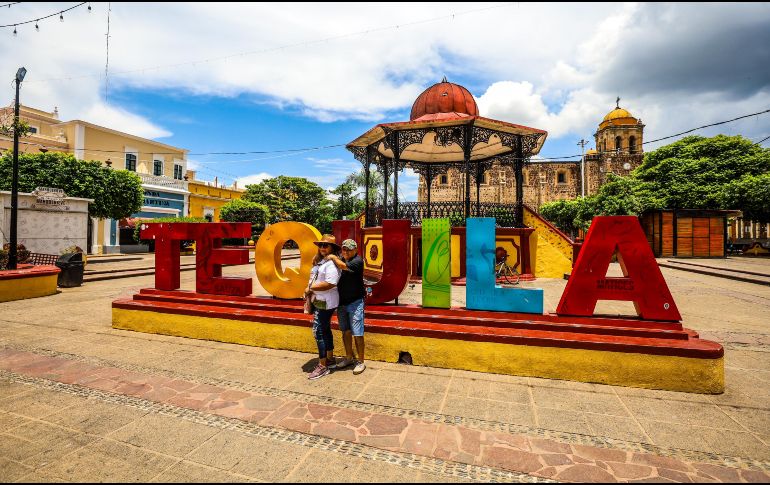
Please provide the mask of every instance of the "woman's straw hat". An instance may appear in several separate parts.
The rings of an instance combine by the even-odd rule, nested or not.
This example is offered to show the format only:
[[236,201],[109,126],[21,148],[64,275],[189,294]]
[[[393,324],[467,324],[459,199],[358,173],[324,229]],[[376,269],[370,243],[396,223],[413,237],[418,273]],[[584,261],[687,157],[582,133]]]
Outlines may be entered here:
[[322,236],[321,240],[314,242],[314,244],[318,245],[321,243],[328,243],[336,247],[336,251],[340,250],[340,246],[336,243],[336,238],[332,235],[326,234]]

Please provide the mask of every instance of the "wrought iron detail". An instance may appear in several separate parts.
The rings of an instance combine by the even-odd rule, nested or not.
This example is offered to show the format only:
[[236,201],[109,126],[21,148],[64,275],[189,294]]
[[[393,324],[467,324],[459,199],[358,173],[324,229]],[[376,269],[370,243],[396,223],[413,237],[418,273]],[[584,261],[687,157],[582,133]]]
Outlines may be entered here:
[[366,154],[368,147],[348,146],[348,150],[352,152],[354,158],[363,164],[366,164],[367,160],[366,159]]
[[463,127],[457,126],[451,127],[439,127],[433,130],[436,134],[434,141],[435,146],[443,146],[445,147],[454,144],[458,145],[461,149],[464,149],[464,140]]
[[541,137],[545,136],[545,134],[540,133],[534,134],[521,136],[522,140],[522,151],[525,157],[529,157],[533,152],[536,148],[538,144]]
[[500,144],[513,150],[515,150],[519,142],[519,135],[512,134],[498,131],[476,126],[473,127],[471,138],[471,147],[475,147],[478,143],[485,143],[489,144],[492,136],[497,135],[500,139]]
[[[438,176],[446,174],[450,168],[456,167],[458,164],[451,163],[431,164],[416,164],[412,162],[410,164],[410,168],[425,179],[427,185],[430,185],[434,179]],[[430,181],[428,176],[430,171]]]
[[[521,203],[508,204],[496,203],[481,203],[478,217],[495,217],[497,227],[525,227],[516,223],[523,208]],[[430,203],[430,218],[449,218],[452,226],[458,227],[465,226],[465,219],[464,215],[465,205],[464,201],[443,201]],[[428,204],[424,202],[405,202],[399,204],[399,219],[410,219],[412,226],[421,226],[423,218],[428,218]],[[382,220],[393,217],[393,207],[371,207],[371,226],[378,226],[382,224]],[[476,218],[476,207],[474,203],[471,216]]]

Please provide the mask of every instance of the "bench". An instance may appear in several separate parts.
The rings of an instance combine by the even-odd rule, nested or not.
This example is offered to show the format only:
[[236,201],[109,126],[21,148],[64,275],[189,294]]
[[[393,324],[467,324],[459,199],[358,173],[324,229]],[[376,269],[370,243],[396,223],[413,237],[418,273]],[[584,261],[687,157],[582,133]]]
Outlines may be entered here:
[[28,263],[35,265],[55,265],[55,264],[59,257],[58,255],[39,253],[31,253]]

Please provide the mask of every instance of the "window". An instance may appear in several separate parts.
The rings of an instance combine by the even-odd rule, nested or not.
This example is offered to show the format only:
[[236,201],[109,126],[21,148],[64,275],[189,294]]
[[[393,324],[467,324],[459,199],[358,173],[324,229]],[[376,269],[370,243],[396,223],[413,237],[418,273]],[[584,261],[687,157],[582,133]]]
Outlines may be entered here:
[[440,180],[439,181],[440,185],[447,185],[448,183],[448,176],[445,174],[444,174],[440,176]]
[[135,154],[127,153],[125,157],[125,166],[126,170],[128,170],[136,172],[136,167],[137,157]]
[[162,176],[163,174],[163,162],[159,160],[154,160],[153,165],[153,175],[158,176]]
[[30,134],[34,134],[38,133],[38,128],[34,126],[29,126],[29,132]]
[[502,185],[506,185],[507,180],[506,179],[506,174],[505,170],[501,170],[499,173],[499,184]]
[[636,141],[634,136],[630,136],[629,141],[629,153],[633,153],[632,154],[636,152]]
[[488,184],[488,179],[487,172],[483,172],[481,175],[480,182],[480,184]]
[[174,167],[174,179],[181,180],[183,179],[183,166],[179,164],[175,164]]
[[615,151],[618,153],[622,152],[621,151],[622,145],[622,140],[620,136],[617,136],[615,139]]
[[561,171],[557,173],[557,183],[560,184],[565,184],[567,183],[566,176],[566,172]]

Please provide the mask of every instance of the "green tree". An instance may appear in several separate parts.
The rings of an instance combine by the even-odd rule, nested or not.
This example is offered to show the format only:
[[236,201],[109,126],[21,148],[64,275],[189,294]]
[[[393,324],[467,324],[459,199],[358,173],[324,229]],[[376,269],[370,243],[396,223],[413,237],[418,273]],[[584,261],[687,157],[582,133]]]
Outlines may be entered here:
[[[371,205],[382,204],[384,199],[384,179],[382,173],[372,166],[370,171],[369,182],[369,200]],[[350,184],[360,192],[362,200],[365,191],[366,183],[366,178],[365,169],[361,168],[359,171],[352,173],[346,178],[345,183]],[[388,189],[389,199],[392,200],[393,188],[392,183],[388,183]]]
[[[92,217],[120,219],[139,211],[143,202],[143,191],[141,181],[135,173],[122,170],[115,170],[102,166],[101,162],[78,160],[73,155],[57,152],[49,152],[37,154],[19,154],[19,190],[23,192],[31,192],[37,187],[50,187],[63,189],[68,196],[95,199],[89,206],[89,213]],[[0,160],[0,190],[10,190],[12,182],[12,154],[6,153]]]
[[265,205],[268,209],[271,223],[283,221],[295,221],[307,223],[313,225],[322,232],[330,232],[334,208],[332,202],[327,198],[326,191],[317,184],[302,177],[279,176],[274,178],[265,180],[257,184],[248,185],[242,200]]
[[266,205],[239,199],[235,199],[224,205],[220,210],[220,219],[225,222],[248,222],[252,224],[252,234],[254,238],[258,237],[264,230],[266,225],[269,220],[269,210]]
[[645,154],[643,163],[627,177],[610,176],[609,181],[602,186],[597,194],[563,205],[545,204],[540,210],[560,228],[565,229],[574,210],[573,227],[586,229],[595,215],[640,215],[647,209],[741,209],[748,220],[767,221],[770,204],[770,185],[767,180],[770,169],[770,149],[765,149],[740,136],[719,135],[711,138],[690,136]]
[[364,204],[363,197],[359,197],[359,194],[355,194],[356,188],[352,183],[344,182],[329,192],[337,196],[334,206],[333,213],[338,220],[345,218],[352,219],[358,216],[364,209]]
[[770,173],[765,173],[760,175],[747,175],[738,180],[728,183],[724,188],[722,195],[723,198],[722,203],[723,207],[738,207],[743,213],[745,219],[751,220],[762,223],[766,223],[770,222]]

